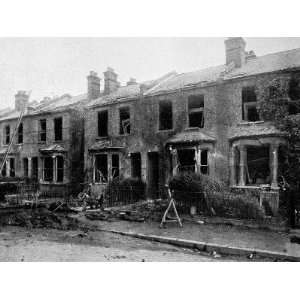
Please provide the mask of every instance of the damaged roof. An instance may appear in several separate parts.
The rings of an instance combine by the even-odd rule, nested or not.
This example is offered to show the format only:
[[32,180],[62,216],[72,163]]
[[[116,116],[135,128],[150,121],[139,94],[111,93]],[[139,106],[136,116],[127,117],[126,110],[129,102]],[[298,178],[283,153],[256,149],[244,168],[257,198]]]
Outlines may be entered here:
[[[35,115],[46,113],[50,113],[60,111],[71,108],[74,108],[83,105],[87,102],[87,94],[83,94],[76,96],[72,96],[66,93],[65,95],[51,99],[43,100],[40,102],[33,102],[28,104],[28,108],[24,116]],[[6,110],[6,113],[0,114],[0,121],[4,120],[15,119],[20,116],[20,112],[14,109]]]
[[258,123],[249,123],[241,124],[237,126],[230,129],[229,134],[229,139],[232,140],[243,138],[248,138],[268,136],[282,136],[285,134],[284,133],[276,128],[272,125],[265,122],[260,122]]
[[203,85],[215,83],[219,80],[226,80],[273,72],[299,68],[300,66],[300,48],[291,50],[274,53],[256,57],[247,60],[243,66],[239,68],[235,68],[231,65],[221,65],[196,71],[179,74],[173,76],[161,83],[156,85],[151,91],[146,92],[145,95],[154,95],[160,93],[181,89],[203,84]]
[[177,144],[184,143],[203,142],[215,142],[216,139],[213,137],[200,131],[197,129],[193,130],[187,130],[183,132],[181,132],[175,135],[169,139],[167,140],[166,144]]
[[40,151],[41,152],[49,153],[53,153],[57,152],[55,153],[61,152],[59,153],[66,152],[65,148],[58,144],[54,144],[49,146],[48,146],[44,148],[41,148]]

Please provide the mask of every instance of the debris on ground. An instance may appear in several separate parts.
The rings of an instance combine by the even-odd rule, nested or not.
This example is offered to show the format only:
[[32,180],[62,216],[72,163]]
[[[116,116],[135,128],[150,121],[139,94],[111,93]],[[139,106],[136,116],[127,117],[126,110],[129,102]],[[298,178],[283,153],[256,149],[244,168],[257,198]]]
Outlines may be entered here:
[[143,222],[151,220],[152,221],[160,221],[167,206],[168,202],[165,200],[158,199],[160,200],[151,200],[140,202],[133,204],[125,206],[103,209],[105,210],[89,211],[85,212],[86,218],[93,220],[110,221],[108,222],[119,220],[124,220],[134,222]]
[[53,212],[45,207],[40,207],[36,208],[25,208],[13,210],[0,210],[0,225],[8,225],[21,226],[31,228],[50,228],[66,230],[75,230],[79,228],[80,224],[78,220],[72,217],[65,213],[57,212]]

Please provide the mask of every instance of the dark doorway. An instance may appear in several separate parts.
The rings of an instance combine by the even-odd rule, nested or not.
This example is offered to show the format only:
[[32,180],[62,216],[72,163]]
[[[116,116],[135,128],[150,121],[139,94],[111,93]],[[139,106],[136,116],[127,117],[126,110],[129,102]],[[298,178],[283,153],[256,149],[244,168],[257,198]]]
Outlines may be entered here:
[[148,195],[149,197],[154,199],[159,197],[159,156],[157,152],[149,152],[148,155]]
[[193,149],[181,149],[177,151],[178,155],[178,164],[179,162],[178,171],[181,172],[195,172],[195,150]]
[[131,176],[134,178],[141,178],[141,154],[139,153],[131,153]]

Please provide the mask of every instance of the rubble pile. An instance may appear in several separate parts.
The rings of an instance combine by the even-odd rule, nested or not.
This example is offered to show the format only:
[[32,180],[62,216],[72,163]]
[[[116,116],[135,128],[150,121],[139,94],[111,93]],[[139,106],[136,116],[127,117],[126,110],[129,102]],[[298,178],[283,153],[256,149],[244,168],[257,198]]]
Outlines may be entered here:
[[123,220],[137,222],[143,222],[148,220],[155,221],[160,221],[165,210],[166,210],[168,203],[166,200],[147,200],[149,201],[138,202],[134,204],[126,206],[110,208],[106,209],[102,211],[86,211],[85,215],[87,219],[94,220],[110,221],[109,222],[116,220]]
[[65,230],[75,230],[79,228],[79,224],[78,220],[72,217],[65,213],[57,212],[53,212],[45,207],[38,207],[40,208],[30,209],[26,208],[13,211],[0,211],[0,225],[8,225],[21,226],[31,228],[51,228]]

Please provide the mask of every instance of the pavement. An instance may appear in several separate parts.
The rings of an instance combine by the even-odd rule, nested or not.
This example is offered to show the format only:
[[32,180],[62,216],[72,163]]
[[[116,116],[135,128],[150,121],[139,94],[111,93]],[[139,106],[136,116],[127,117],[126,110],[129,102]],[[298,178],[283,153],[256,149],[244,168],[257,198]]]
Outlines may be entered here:
[[[274,231],[259,229],[251,229],[238,226],[209,224],[197,224],[186,221],[181,229],[176,223],[167,224],[166,228],[159,228],[159,222],[147,222],[141,223],[137,222],[119,221],[108,222],[95,220],[91,221],[81,215],[80,220],[91,224],[96,225],[100,230],[122,234],[129,236],[138,238],[158,241],[184,247],[197,248],[200,250],[205,250],[216,251],[220,253],[239,255],[250,255],[254,253],[262,256],[281,260],[300,261],[300,244],[296,243],[291,243],[291,234],[286,232]],[[297,234],[295,231],[293,234]]]

